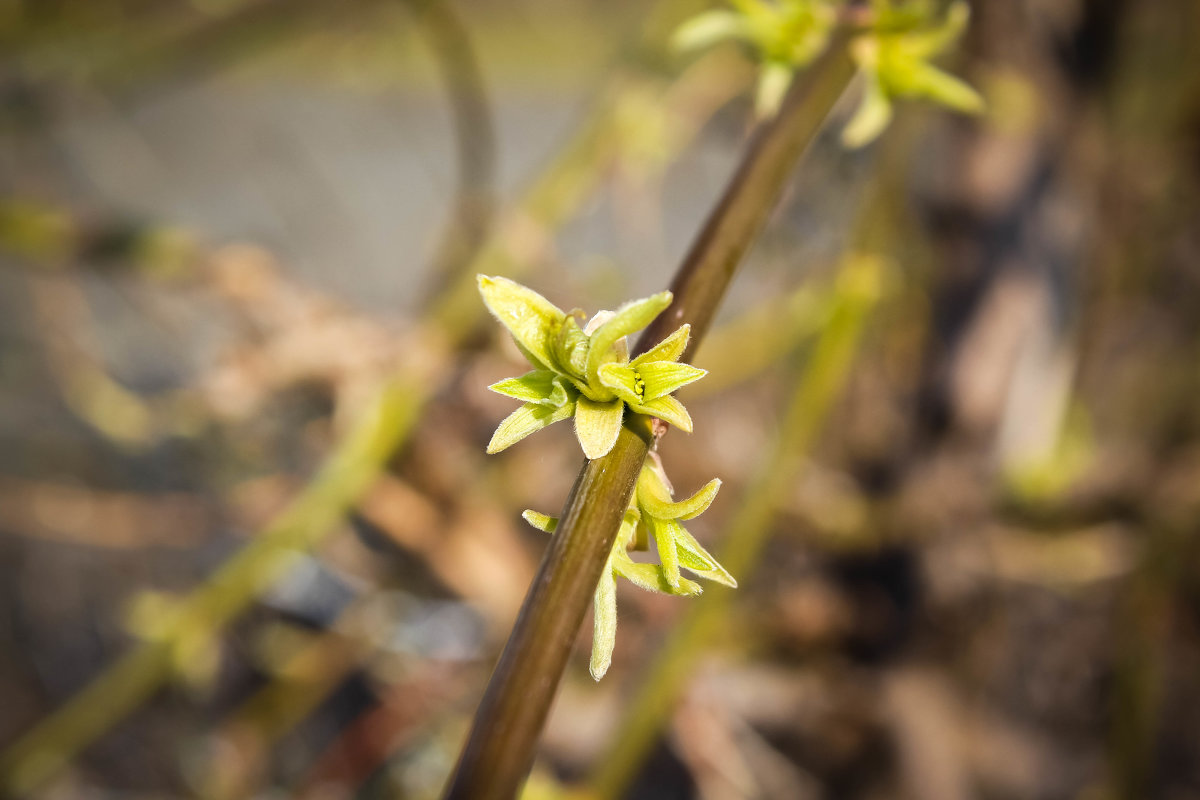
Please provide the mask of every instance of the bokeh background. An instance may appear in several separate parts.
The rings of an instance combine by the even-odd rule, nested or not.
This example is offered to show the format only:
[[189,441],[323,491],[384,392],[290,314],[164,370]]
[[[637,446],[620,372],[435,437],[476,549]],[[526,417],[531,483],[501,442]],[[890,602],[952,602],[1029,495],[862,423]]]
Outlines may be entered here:
[[[469,280],[477,272],[517,276],[565,308],[599,309],[663,288],[741,156],[752,128],[753,65],[737,46],[682,58],[664,43],[701,2],[428,0],[2,0],[0,33],[0,796],[52,798],[435,798],[546,542],[519,519],[524,507],[557,513],[582,459],[564,424],[491,457],[483,446],[512,404],[484,387],[521,369],[518,352],[486,318]],[[975,4],[968,34],[946,64],[988,98],[988,113],[970,120],[912,102],[875,146],[847,153],[836,138],[856,90],[838,107],[741,272],[697,361],[711,376],[682,392],[697,433],[666,436],[661,453],[680,494],[718,475],[726,483],[714,507],[690,527],[717,555],[759,530],[762,547],[735,592],[712,586],[700,602],[620,589],[621,622],[612,670],[598,685],[587,675],[588,623],[545,734],[529,796],[558,797],[591,784],[634,798],[1200,798],[1200,5],[1176,0],[1023,0]],[[679,703],[654,716],[663,733],[622,751],[646,686],[670,686]],[[670,639],[690,605],[723,602],[692,649]],[[688,669],[662,676],[655,658],[674,646]]]

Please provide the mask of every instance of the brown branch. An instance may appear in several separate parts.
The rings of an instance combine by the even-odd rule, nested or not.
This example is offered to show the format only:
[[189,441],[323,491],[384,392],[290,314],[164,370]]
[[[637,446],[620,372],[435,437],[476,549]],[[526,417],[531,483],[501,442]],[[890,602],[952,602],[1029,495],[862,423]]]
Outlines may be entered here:
[[[610,454],[585,464],[569,497],[559,524],[488,686],[446,794],[447,800],[515,798],[532,764],[538,740],[577,633],[614,540],[638,473],[653,439],[647,417],[630,419]],[[805,78],[794,86],[778,117],[764,124],[673,280],[674,303],[642,334],[637,350],[644,351],[684,322],[693,325],[691,350],[705,334],[738,264],[765,223],[798,159],[814,138],[853,73],[844,48],[836,41]]]

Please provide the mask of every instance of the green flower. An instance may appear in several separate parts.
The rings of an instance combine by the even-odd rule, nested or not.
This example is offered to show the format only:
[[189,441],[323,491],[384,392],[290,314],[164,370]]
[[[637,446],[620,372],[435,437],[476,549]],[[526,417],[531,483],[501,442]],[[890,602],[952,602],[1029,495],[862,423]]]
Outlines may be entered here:
[[961,35],[969,18],[969,8],[965,2],[953,2],[941,24],[931,24],[932,13],[927,4],[915,1],[897,9],[887,0],[877,0],[872,4],[877,18],[871,32],[855,38],[850,45],[850,51],[864,81],[864,94],[859,107],[843,131],[842,140],[847,147],[860,147],[875,139],[891,121],[893,99],[899,97],[926,98],[960,112],[978,114],[985,108],[981,96],[968,84],[930,64],[931,59],[947,50]]
[[715,10],[702,13],[685,22],[674,34],[673,45],[680,50],[695,50],[705,48],[724,40],[745,41],[758,51],[763,63],[756,93],[756,111],[760,117],[771,116],[777,111],[796,70],[810,63],[824,50],[837,19],[835,5],[829,0],[779,0],[773,3],[762,0],[730,0],[736,10]]
[[626,337],[650,324],[671,302],[672,294],[664,292],[624,304],[614,312],[600,312],[581,329],[582,311],[563,312],[539,294],[506,278],[481,276],[477,279],[483,299],[491,313],[507,328],[534,370],[522,376],[501,381],[488,388],[525,403],[499,425],[486,450],[496,454],[532,433],[558,421],[574,417],[577,437],[587,458],[594,459],[609,453],[618,436],[627,404],[634,412],[653,416],[690,433],[692,421],[681,403],[669,394],[705,375],[705,371],[677,361],[689,340],[690,326],[684,325],[651,350],[630,362]]
[[[608,670],[615,644],[617,620],[616,601],[616,579],[621,576],[644,590],[680,596],[695,596],[702,593],[702,586],[680,575],[680,568],[686,569],[700,577],[736,588],[737,582],[679,522],[697,517],[712,504],[722,484],[719,479],[712,480],[694,495],[679,502],[673,501],[670,487],[656,454],[651,453],[640,474],[634,495],[624,515],[621,526],[594,595],[594,627],[590,672],[595,680],[600,680]],[[522,516],[535,528],[552,533],[557,527],[558,519],[527,509]],[[634,562],[628,553],[629,549],[646,550],[650,539],[654,538],[662,564]]]

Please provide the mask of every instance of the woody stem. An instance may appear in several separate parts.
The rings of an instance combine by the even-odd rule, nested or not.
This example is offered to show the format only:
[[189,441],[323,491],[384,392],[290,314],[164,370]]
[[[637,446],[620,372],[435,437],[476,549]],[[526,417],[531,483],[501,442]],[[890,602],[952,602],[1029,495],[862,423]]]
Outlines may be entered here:
[[[448,800],[507,800],[516,796],[532,764],[535,749],[577,633],[610,552],[639,473],[654,438],[649,418],[630,413],[610,454],[584,464],[567,501],[558,526],[527,595],[511,635],[493,673],[445,795]],[[765,223],[798,160],[816,136],[853,74],[845,49],[835,42],[790,92],[780,113],[758,129],[738,168],[675,275],[671,287],[673,302],[643,333],[632,355],[646,351],[684,323],[692,325],[692,335],[684,360],[703,338],[739,263]]]

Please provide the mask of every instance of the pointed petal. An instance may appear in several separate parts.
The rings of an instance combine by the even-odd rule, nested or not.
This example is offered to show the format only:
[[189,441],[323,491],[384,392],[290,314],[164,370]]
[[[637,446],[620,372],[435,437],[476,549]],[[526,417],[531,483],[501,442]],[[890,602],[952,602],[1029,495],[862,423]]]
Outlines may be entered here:
[[538,293],[506,278],[478,275],[478,284],[483,299],[490,312],[507,328],[522,351],[535,367],[552,370],[554,362],[551,352],[551,339],[565,319],[565,314]]
[[680,527],[672,520],[659,519],[652,516],[649,519],[649,528],[655,540],[661,565],[665,579],[672,589],[678,588],[680,584],[680,569],[679,558],[675,542],[675,535],[674,528]]
[[603,364],[598,371],[598,377],[600,384],[611,390],[617,397],[626,402],[633,404],[642,402],[642,398],[639,392],[637,373],[628,365],[616,363]]
[[682,526],[677,525],[676,536],[676,544],[679,555],[681,566],[701,577],[733,588],[737,588],[737,582],[695,538]]
[[702,585],[681,576],[678,587],[672,587],[667,581],[661,565],[635,562],[627,554],[613,552],[613,566],[615,574],[628,580],[640,589],[653,592],[681,596],[695,596],[701,594],[703,590]]
[[682,404],[672,396],[668,395],[654,400],[635,405],[631,404],[631,408],[638,413],[649,415],[660,419],[675,427],[688,433],[692,433],[693,425],[690,416]]
[[579,327],[574,314],[567,316],[554,338],[553,347],[557,364],[566,371],[576,377],[582,378],[585,374],[589,341],[588,337]]
[[645,362],[660,361],[678,361],[685,349],[690,338],[690,324],[684,324],[660,343],[643,354],[632,360],[631,364],[636,367]]
[[636,371],[643,382],[642,395],[645,401],[651,401],[668,394],[707,375],[707,371],[688,364],[677,363],[672,361],[657,361],[640,364]]
[[663,292],[625,304],[616,310],[612,317],[595,329],[591,336],[587,365],[587,377],[595,380],[599,366],[611,360],[616,360],[617,355],[613,350],[618,341],[624,337],[645,327],[665,309],[671,304],[672,296],[670,292]]
[[725,10],[713,10],[696,15],[679,26],[671,37],[671,47],[678,52],[688,52],[707,48],[724,39],[747,39],[751,28],[741,15]]
[[844,146],[854,149],[864,146],[877,138],[888,125],[892,117],[892,105],[876,73],[864,72],[865,80],[862,99],[858,108],[843,130],[841,139]]
[[631,549],[638,551],[645,551],[649,549],[649,535],[648,520],[642,517],[636,526],[632,540]]
[[603,572],[594,596],[594,620],[593,643],[590,665],[590,672],[593,678],[598,681],[605,675],[610,665],[615,643],[617,620],[615,577],[610,559]]
[[526,402],[532,402],[552,407],[558,407],[567,402],[569,398],[565,389],[555,373],[545,370],[535,370],[519,377],[509,378],[498,382],[488,387],[491,391]]
[[626,509],[618,536],[614,545],[614,551],[618,550],[622,552],[631,547],[636,548],[636,532],[639,526],[641,515],[635,501]]
[[547,533],[553,533],[557,526],[559,519],[527,508],[521,515],[532,527]]
[[624,404],[620,399],[605,403],[596,402],[581,396],[575,404],[575,424],[576,434],[584,452],[588,459],[597,459],[608,453],[615,443],[619,434],[623,417]]
[[945,20],[935,28],[926,31],[910,33],[904,36],[900,44],[905,53],[922,60],[932,57],[948,49],[963,32],[969,20],[970,10],[967,2],[953,2],[947,10]]
[[722,484],[719,479],[714,479],[689,498],[676,502],[670,501],[670,496],[648,481],[639,479],[637,490],[638,502],[642,505],[646,513],[664,519],[689,520],[703,513],[713,502]]
[[775,62],[767,62],[762,67],[756,89],[755,100],[755,111],[758,119],[766,119],[775,116],[781,106],[793,79],[793,68],[789,63]]
[[981,113],[985,107],[984,99],[974,88],[958,78],[926,63],[921,63],[914,66],[899,89],[903,93],[927,98],[962,113],[975,114]]
[[535,403],[526,403],[500,423],[487,447],[487,453],[492,454],[502,451],[532,433],[558,421],[569,418],[575,411],[575,404],[570,402],[558,408],[553,408]]

